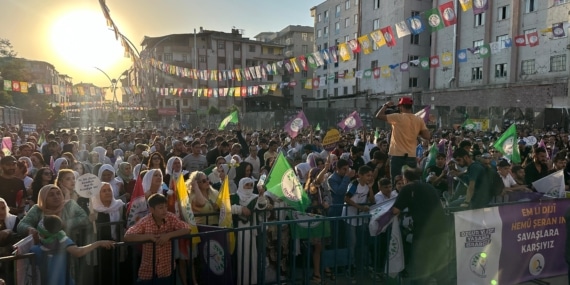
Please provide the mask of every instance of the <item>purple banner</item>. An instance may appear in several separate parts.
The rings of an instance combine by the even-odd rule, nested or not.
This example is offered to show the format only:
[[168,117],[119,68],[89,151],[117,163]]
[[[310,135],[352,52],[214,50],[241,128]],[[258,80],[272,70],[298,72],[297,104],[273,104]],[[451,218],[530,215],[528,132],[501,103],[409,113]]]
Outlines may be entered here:
[[203,233],[213,231],[220,231],[218,232],[209,234],[201,235],[201,241],[198,245],[198,256],[204,261],[201,263],[202,271],[200,277],[200,283],[211,284],[234,284],[233,279],[231,261],[231,257],[228,246],[227,233],[222,231],[225,228],[216,227],[212,226],[198,225],[198,229],[199,233]]
[[565,239],[566,235],[564,214],[570,205],[570,200],[563,199],[502,206],[498,207],[502,222],[502,248],[499,263],[500,272],[499,279],[499,284],[516,283],[537,279],[566,274],[568,269],[565,259]]

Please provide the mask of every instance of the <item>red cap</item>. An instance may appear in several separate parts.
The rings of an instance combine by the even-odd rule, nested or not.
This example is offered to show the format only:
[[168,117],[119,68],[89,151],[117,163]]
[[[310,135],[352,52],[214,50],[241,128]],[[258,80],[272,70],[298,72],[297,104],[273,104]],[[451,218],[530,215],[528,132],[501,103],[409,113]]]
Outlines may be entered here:
[[408,97],[404,97],[400,98],[398,105],[412,105],[413,103],[413,102],[412,98]]

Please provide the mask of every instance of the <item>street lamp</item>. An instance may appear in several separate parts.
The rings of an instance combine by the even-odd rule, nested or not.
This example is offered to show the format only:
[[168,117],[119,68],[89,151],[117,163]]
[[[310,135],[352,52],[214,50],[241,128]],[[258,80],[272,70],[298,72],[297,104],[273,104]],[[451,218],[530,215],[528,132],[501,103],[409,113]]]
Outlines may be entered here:
[[[97,67],[93,67],[95,68],[101,72],[107,77],[111,84],[112,90],[113,88],[113,103],[112,108],[113,106],[113,112],[115,116],[115,129],[118,129],[118,115],[116,111],[118,101],[117,97],[116,92],[118,81],[117,79],[111,79],[111,78],[106,72],[99,68]],[[122,73],[118,78],[120,79],[121,77],[125,75],[125,73]]]

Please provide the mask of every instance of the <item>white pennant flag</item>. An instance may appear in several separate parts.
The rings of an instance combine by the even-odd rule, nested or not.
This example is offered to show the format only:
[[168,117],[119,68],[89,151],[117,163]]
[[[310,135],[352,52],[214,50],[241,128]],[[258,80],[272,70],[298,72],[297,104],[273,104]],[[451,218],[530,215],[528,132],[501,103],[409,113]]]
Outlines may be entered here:
[[355,77],[358,78],[362,78],[364,73],[364,71],[362,70],[358,70],[357,72],[356,70]]
[[322,76],[321,78],[320,76],[319,85],[320,87],[325,86],[326,86],[326,76]]
[[411,34],[411,32],[406,22],[407,21],[400,21],[402,22],[398,23],[395,24],[397,36],[399,38],[403,38],[401,37],[407,36]]
[[392,225],[391,238],[389,249],[389,261],[386,265],[388,266],[389,275],[393,278],[404,269],[404,265],[405,263],[403,249],[402,237],[400,229],[398,217],[393,217],[392,221]]
[[501,43],[499,42],[493,42],[488,45],[490,45],[491,53],[492,54],[496,54],[500,52],[501,50]]

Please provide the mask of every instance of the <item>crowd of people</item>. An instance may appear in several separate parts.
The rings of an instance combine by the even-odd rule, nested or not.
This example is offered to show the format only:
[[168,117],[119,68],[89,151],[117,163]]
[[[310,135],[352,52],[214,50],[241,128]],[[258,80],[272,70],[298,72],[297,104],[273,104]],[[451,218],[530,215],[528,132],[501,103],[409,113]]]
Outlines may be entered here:
[[[324,134],[307,129],[293,139],[281,130],[243,130],[239,123],[232,131],[152,129],[90,130],[50,130],[42,128],[27,134],[6,128],[3,136],[12,138],[13,147],[10,154],[1,153],[0,196],[0,243],[3,255],[11,254],[11,244],[28,235],[32,235],[37,246],[33,251],[38,254],[55,249],[77,256],[87,255],[87,264],[95,278],[88,277],[94,284],[114,283],[112,274],[95,274],[114,264],[109,249],[118,241],[155,243],[157,256],[153,259],[151,244],[144,244],[137,280],[123,280],[145,284],[154,279],[155,284],[168,284],[173,273],[184,284],[201,284],[195,259],[199,253],[190,242],[180,239],[172,245],[170,240],[189,234],[189,225],[183,218],[175,190],[180,175],[185,179],[192,210],[197,224],[218,225],[220,208],[216,201],[223,182],[227,178],[231,195],[233,226],[239,228],[254,226],[264,219],[283,220],[292,218],[282,212],[267,214],[268,210],[289,206],[257,183],[261,177],[268,175],[280,152],[294,169],[310,200],[309,213],[331,217],[352,216],[369,212],[369,206],[396,198],[392,213],[410,217],[415,221],[404,226],[414,234],[409,275],[420,285],[442,268],[424,267],[425,261],[446,250],[429,241],[445,239],[444,206],[461,210],[485,207],[494,202],[512,201],[514,192],[532,192],[532,182],[562,168],[568,188],[567,154],[568,136],[561,131],[544,133],[545,148],[527,146],[525,139],[518,142],[522,163],[514,164],[491,146],[500,134],[488,132],[463,130],[439,130],[432,133],[411,112],[411,99],[398,102],[399,113],[386,114],[386,110],[395,104],[389,102],[379,110],[377,117],[393,126],[384,130],[345,131],[333,150],[326,151],[321,144]],[[310,281],[316,285],[335,278],[340,269],[321,265],[322,252],[333,244],[348,247],[349,263],[344,269],[349,276],[369,265],[375,254],[361,249],[359,232],[368,225],[361,219],[348,219],[341,223],[331,223],[331,232],[344,235],[310,238],[312,270]],[[256,231],[238,233],[235,284],[258,284],[257,277],[272,271],[257,272],[259,245]],[[281,226],[268,229],[266,239],[266,262],[283,277],[288,275],[289,243],[276,243],[278,237],[290,237],[289,227]],[[141,184],[149,210],[148,215],[127,227],[126,213],[138,179]],[[74,188],[78,177],[87,173],[97,175],[102,183],[91,199],[80,197]],[[50,261],[50,284],[59,284],[65,273],[66,256]],[[97,234],[74,241],[72,233],[93,224],[113,224],[98,228]],[[439,149],[434,164],[428,165],[429,146],[435,144]],[[383,266],[375,266],[376,278],[384,279]],[[173,269],[168,262],[158,262],[175,258],[178,270]],[[503,181],[504,187],[494,187],[494,181]],[[98,255],[88,253],[101,246]],[[381,263],[385,262],[385,254],[379,252]],[[430,248],[434,250],[422,251],[417,248]],[[531,134],[520,133],[521,139]]]

